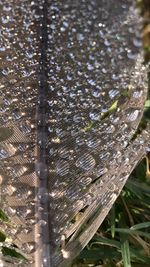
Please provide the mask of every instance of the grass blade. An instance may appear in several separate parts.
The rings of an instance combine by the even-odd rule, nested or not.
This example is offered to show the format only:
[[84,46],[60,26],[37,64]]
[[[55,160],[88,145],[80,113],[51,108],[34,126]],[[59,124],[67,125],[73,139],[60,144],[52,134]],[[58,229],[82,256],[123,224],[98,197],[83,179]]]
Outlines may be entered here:
[[143,222],[145,223],[140,223],[135,225],[130,228],[132,230],[137,230],[145,228],[150,227],[150,222]]
[[142,231],[134,230],[130,229],[116,228],[115,231],[121,233],[132,235],[137,235],[145,237],[149,239],[150,239],[150,234]]
[[129,244],[128,240],[124,240],[126,241],[122,241],[121,246],[121,252],[124,265],[124,267],[131,267],[131,263],[130,250]]

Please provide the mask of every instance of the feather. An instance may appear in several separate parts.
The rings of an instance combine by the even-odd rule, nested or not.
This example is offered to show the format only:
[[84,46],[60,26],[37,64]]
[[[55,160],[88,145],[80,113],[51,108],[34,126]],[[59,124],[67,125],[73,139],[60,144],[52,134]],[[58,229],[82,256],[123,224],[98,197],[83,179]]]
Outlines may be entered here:
[[24,254],[28,261],[27,263],[20,262],[8,263],[7,267],[17,265],[21,266],[48,267],[67,267],[86,245],[93,236],[108,213],[123,187],[131,172],[139,161],[143,158],[149,149],[148,139],[149,135],[149,127],[135,138],[134,136],[143,115],[144,105],[147,96],[146,75],[147,68],[143,64],[143,56],[141,50],[140,28],[142,23],[137,11],[131,0],[87,1],[72,0],[61,1],[39,0],[35,1],[23,0],[19,3],[15,0],[9,1],[0,1],[2,28],[0,48],[1,82],[1,104],[0,155],[2,164],[1,179],[1,208],[9,218],[9,224],[0,222],[6,234],[11,237],[12,241]]

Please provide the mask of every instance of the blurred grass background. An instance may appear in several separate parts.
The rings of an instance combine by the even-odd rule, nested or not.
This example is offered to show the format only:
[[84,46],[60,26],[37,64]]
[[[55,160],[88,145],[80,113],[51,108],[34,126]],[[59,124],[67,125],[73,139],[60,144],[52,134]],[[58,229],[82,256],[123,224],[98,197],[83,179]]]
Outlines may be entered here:
[[[130,178],[116,202],[113,206],[109,214],[93,238],[85,249],[81,252],[79,256],[72,265],[72,267],[150,267],[150,175],[147,174],[146,161],[144,158],[132,173]],[[137,4],[140,8],[144,18],[143,39],[145,55],[145,61],[150,62],[150,0],[138,0]],[[6,237],[2,230],[0,230],[0,235],[1,255],[5,256],[9,262],[11,258],[20,260],[24,258],[17,250],[12,243],[12,247],[6,247],[3,242],[10,238]],[[139,127],[142,127],[148,121],[150,121],[150,89],[149,91],[149,95],[145,105],[145,110],[143,120]],[[7,216],[0,209],[0,221],[8,222]],[[149,75],[149,90],[150,88],[150,72]]]

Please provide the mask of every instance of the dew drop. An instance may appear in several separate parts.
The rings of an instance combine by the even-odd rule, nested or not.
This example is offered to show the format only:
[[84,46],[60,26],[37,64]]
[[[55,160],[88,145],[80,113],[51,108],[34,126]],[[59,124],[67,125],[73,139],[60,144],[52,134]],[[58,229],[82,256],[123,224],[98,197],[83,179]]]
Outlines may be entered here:
[[57,135],[56,137],[54,137],[51,139],[52,143],[59,144],[60,143],[60,139]]
[[35,170],[38,177],[43,180],[44,178],[45,180],[48,174],[48,169],[46,164],[42,162],[39,162],[35,164]]
[[107,46],[110,46],[110,43],[106,38],[104,42],[105,46],[109,47]]
[[100,154],[100,159],[105,160],[106,161],[110,155],[110,153],[106,151],[107,152],[105,152],[102,154]]
[[31,209],[25,206],[19,206],[21,207],[17,207],[16,210],[16,214],[21,217],[23,218],[27,218],[27,216],[31,214],[32,210],[31,212]]
[[89,138],[86,142],[87,146],[91,148],[96,148],[101,142],[102,141],[97,138],[92,138],[94,139]]
[[46,188],[42,187],[44,188],[41,187],[41,189],[40,187],[37,195],[38,199],[42,205],[43,204],[44,204],[48,202],[49,196],[47,191]]
[[0,158],[2,159],[10,157],[15,154],[16,150],[16,149],[13,145],[9,144],[4,145],[6,146],[0,148]]
[[35,242],[26,242],[28,243],[24,243],[21,247],[22,250],[26,253],[32,253],[36,250],[37,246]]
[[44,220],[39,220],[38,223],[38,225],[43,227],[44,226],[48,223]]
[[79,182],[82,186],[86,186],[90,184],[92,182],[92,178],[90,177],[85,177],[87,176],[83,177],[82,177]]
[[115,129],[114,125],[111,125],[109,126],[105,129],[106,133],[112,133],[116,130]]
[[138,90],[133,92],[133,97],[138,99],[139,98],[142,96],[143,92],[142,90]]
[[65,32],[66,30],[66,28],[65,27],[61,27],[60,30],[61,32]]
[[73,210],[78,210],[78,211],[82,209],[83,208],[83,204],[84,204],[82,200],[77,200],[73,205]]
[[94,80],[90,79],[87,80],[88,84],[89,84],[93,86],[97,85],[96,84],[96,82]]
[[84,35],[81,33],[77,33],[77,35],[76,36],[78,41],[83,41],[84,39]]
[[100,164],[96,169],[96,174],[97,176],[101,176],[105,174],[108,170],[107,168],[103,168]]
[[83,197],[83,201],[85,205],[91,205],[92,201],[92,196],[89,194],[88,194]]
[[78,158],[76,162],[76,166],[81,168],[85,170],[89,170],[93,169],[96,163],[95,160],[92,155],[91,155],[87,153],[84,154],[80,157]]
[[16,109],[17,110],[12,111],[14,112],[12,113],[15,120],[19,120],[22,116],[21,112],[20,111]]
[[0,159],[4,159],[8,157],[9,155],[7,151],[2,148],[0,150]]
[[20,127],[19,127],[22,132],[26,134],[31,132],[31,127],[29,123],[30,122],[24,122],[23,124],[23,121],[20,125]]
[[27,58],[32,59],[34,55],[34,53],[30,51],[27,51],[26,54]]
[[5,209],[5,211],[9,218],[10,215],[10,217],[15,215],[16,214],[16,210],[15,207],[11,208],[13,207],[8,207],[6,211]]
[[1,46],[0,48],[0,52],[4,52],[6,49],[6,47],[5,46]]
[[117,94],[118,96],[119,91],[118,93],[118,90],[112,89],[109,91],[109,96],[112,100]]
[[95,98],[99,98],[101,95],[101,93],[99,89],[95,88],[92,92],[92,94]]
[[130,49],[127,54],[127,57],[130,59],[135,60],[137,58],[137,54],[134,54]]
[[138,48],[142,46],[142,43],[140,39],[139,40],[137,39],[133,39],[133,43],[135,47],[139,47]]
[[115,74],[113,74],[112,77],[112,79],[116,81],[117,80],[119,79],[119,76]]
[[11,6],[5,6],[4,5],[3,10],[7,12],[11,10]]
[[127,112],[127,120],[131,122],[135,121],[138,117],[139,113],[139,110],[129,109]]
[[56,173],[61,176],[64,176],[68,174],[69,172],[69,163],[67,161],[63,160],[59,160],[58,162],[57,160],[56,167]]
[[77,114],[73,116],[73,121],[77,123],[81,122],[82,120],[82,116],[79,114]]
[[104,68],[102,68],[102,73],[107,74],[107,70]]
[[100,119],[100,112],[97,110],[92,110],[94,111],[90,111],[89,116],[91,120],[95,121]]

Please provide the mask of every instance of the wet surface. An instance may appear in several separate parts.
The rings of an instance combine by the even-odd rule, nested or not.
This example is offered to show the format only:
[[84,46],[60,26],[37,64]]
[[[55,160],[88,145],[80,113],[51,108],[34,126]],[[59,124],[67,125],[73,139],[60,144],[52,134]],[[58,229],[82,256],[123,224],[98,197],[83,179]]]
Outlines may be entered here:
[[36,220],[35,211],[35,205],[36,187],[38,183],[35,172],[36,148],[36,110],[38,99],[38,93],[39,87],[38,83],[39,55],[39,41],[37,37],[37,26],[41,17],[38,14],[38,4],[28,1],[22,1],[19,5],[18,1],[0,1],[1,19],[1,39],[0,44],[1,50],[0,57],[1,79],[1,129],[2,137],[1,139],[0,156],[2,164],[1,205],[2,209],[12,222],[11,227],[1,223],[1,226],[5,233],[12,238],[12,242],[16,244],[21,251],[26,254],[33,262],[31,254],[35,251],[35,224]]
[[[29,263],[18,266],[66,266],[74,258],[93,236],[96,230],[109,211],[128,177],[135,165],[146,152],[146,147],[147,132],[130,146],[129,144],[140,122],[142,115],[147,92],[146,83],[146,69],[143,65],[143,56],[141,52],[142,43],[140,38],[141,20],[131,1],[108,1],[69,1],[30,1],[24,0],[20,3],[13,1],[0,1],[1,19],[0,63],[1,73],[1,131],[0,136],[1,140],[0,155],[2,162],[2,182],[1,186],[2,202],[2,208],[13,223],[13,227],[2,226],[6,232],[29,259]],[[80,221],[76,221],[75,216],[84,208]],[[60,248],[65,237],[68,243],[66,248]],[[79,228],[88,220],[86,232]]]

